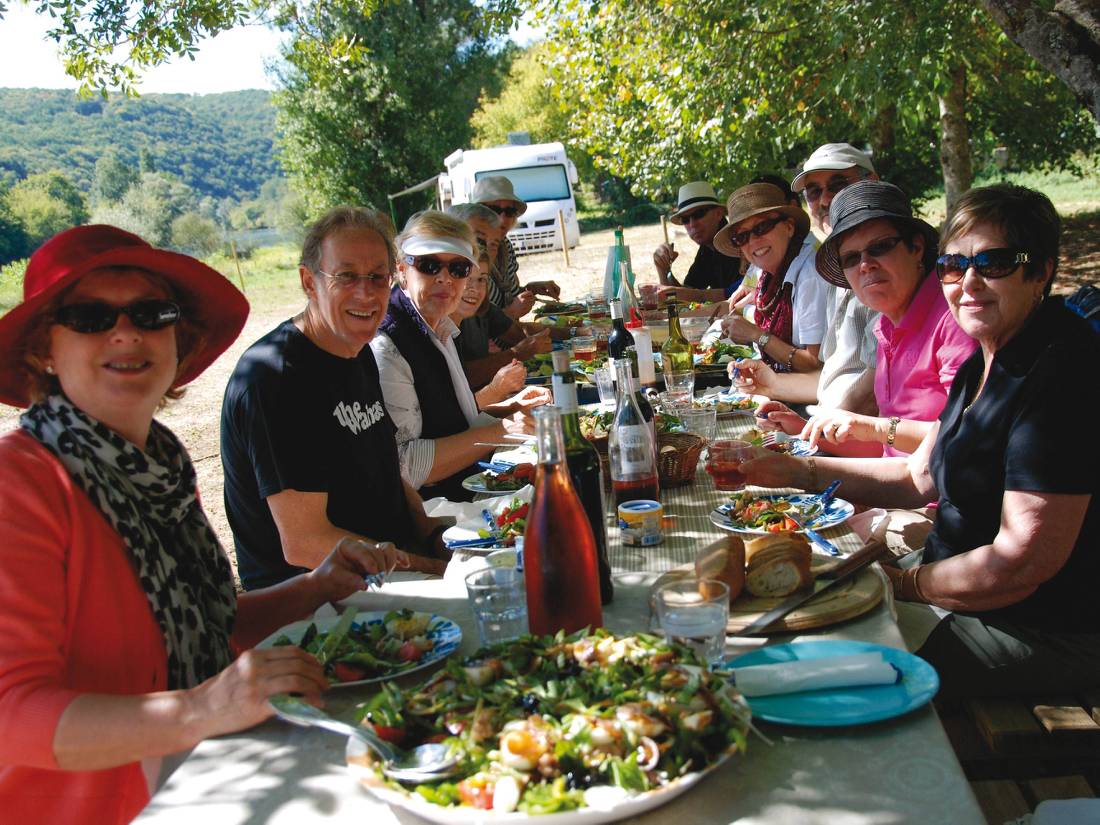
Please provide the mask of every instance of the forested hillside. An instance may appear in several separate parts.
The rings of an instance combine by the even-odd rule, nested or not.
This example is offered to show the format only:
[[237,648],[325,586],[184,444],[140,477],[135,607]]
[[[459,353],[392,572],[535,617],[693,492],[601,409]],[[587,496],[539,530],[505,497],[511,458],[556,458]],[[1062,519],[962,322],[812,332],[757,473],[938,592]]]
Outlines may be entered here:
[[109,148],[113,148],[124,163],[177,176],[200,196],[243,201],[257,197],[262,183],[280,172],[273,148],[275,113],[269,92],[258,90],[196,96],[178,94],[82,99],[70,90],[0,89],[0,186],[7,187],[35,173],[58,170],[87,194],[93,181],[96,160]]

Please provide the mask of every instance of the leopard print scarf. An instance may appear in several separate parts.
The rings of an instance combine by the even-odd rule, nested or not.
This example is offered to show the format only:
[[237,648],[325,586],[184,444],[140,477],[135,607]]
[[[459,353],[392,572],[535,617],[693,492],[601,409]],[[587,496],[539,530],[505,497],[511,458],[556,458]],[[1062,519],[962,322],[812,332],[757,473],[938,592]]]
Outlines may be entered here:
[[235,618],[236,600],[230,565],[196,498],[196,473],[185,448],[167,428],[153,420],[146,452],[72,405],[63,395],[52,395],[20,416],[20,426],[57,456],[72,478],[122,538],[165,640],[168,664],[167,677],[169,689],[190,688],[223,670],[231,660],[229,638]]

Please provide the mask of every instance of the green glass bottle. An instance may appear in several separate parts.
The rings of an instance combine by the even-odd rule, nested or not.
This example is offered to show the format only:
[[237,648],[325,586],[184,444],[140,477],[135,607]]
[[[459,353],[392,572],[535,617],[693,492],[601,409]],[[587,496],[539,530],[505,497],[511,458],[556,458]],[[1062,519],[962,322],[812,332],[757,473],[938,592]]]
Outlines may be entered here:
[[679,373],[693,371],[693,347],[681,331],[678,314],[677,302],[671,298],[667,303],[668,323],[668,338],[661,347],[662,365],[664,372]]

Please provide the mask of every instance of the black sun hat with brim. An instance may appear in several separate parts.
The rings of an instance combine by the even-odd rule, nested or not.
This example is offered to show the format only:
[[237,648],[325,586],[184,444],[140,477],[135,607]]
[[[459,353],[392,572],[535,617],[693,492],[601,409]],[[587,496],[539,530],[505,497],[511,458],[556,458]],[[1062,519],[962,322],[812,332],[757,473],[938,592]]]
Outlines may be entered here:
[[845,187],[830,203],[830,224],[833,229],[816,253],[816,266],[820,276],[833,285],[847,289],[850,285],[841,268],[838,251],[841,238],[845,233],[869,221],[882,218],[889,219],[895,224],[917,230],[923,235],[925,243],[925,270],[929,269],[935,257],[939,239],[938,231],[926,222],[914,216],[909,198],[900,188],[882,180],[862,180]]

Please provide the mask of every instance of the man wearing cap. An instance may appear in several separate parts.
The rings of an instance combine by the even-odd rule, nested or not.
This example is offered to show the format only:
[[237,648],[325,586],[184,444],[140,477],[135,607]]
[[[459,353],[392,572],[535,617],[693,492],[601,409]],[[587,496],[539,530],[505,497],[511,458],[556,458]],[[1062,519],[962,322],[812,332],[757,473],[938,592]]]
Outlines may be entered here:
[[676,208],[668,219],[673,223],[684,227],[688,235],[698,246],[697,253],[686,275],[682,286],[671,273],[671,264],[678,256],[671,243],[662,243],[652,254],[660,283],[666,287],[659,292],[659,300],[674,297],[682,301],[710,302],[724,300],[736,289],[741,279],[740,261],[717,252],[713,244],[714,235],[726,224],[725,209],[712,186],[707,181],[692,181],[679,188]]
[[489,300],[500,307],[512,318],[519,319],[532,308],[537,293],[555,298],[560,297],[560,287],[553,281],[532,281],[525,287],[520,286],[518,278],[518,263],[514,248],[506,236],[515,226],[519,217],[527,211],[527,204],[516,195],[511,181],[507,176],[486,176],[477,181],[470,202],[484,205],[500,216],[499,247],[493,260],[489,285]]
[[[851,291],[828,285],[827,290],[827,323],[820,353],[823,363],[821,370],[807,373],[776,374],[751,362],[739,369],[739,387],[766,395],[774,399],[800,403],[817,403],[824,408],[840,408],[855,412],[874,413],[877,409],[874,399],[874,369],[877,347],[873,327],[878,315],[859,302]],[[837,194],[850,184],[863,179],[878,179],[869,154],[846,143],[829,143],[821,146],[812,153],[792,182],[793,191],[801,193],[806,203],[813,233],[822,238],[830,234],[829,207]]]
[[[341,537],[349,536],[433,555],[442,554],[441,524],[425,516],[419,495],[402,479],[393,423],[385,406],[378,370],[369,345],[385,315],[395,261],[392,225],[382,213],[355,207],[336,207],[313,224],[304,240],[299,275],[308,302],[303,312],[279,325],[244,352],[228,383],[222,408],[221,439],[226,514],[233,532],[239,572],[244,589],[264,588],[318,565]],[[440,573],[444,565],[438,558],[414,556],[414,569]]]

